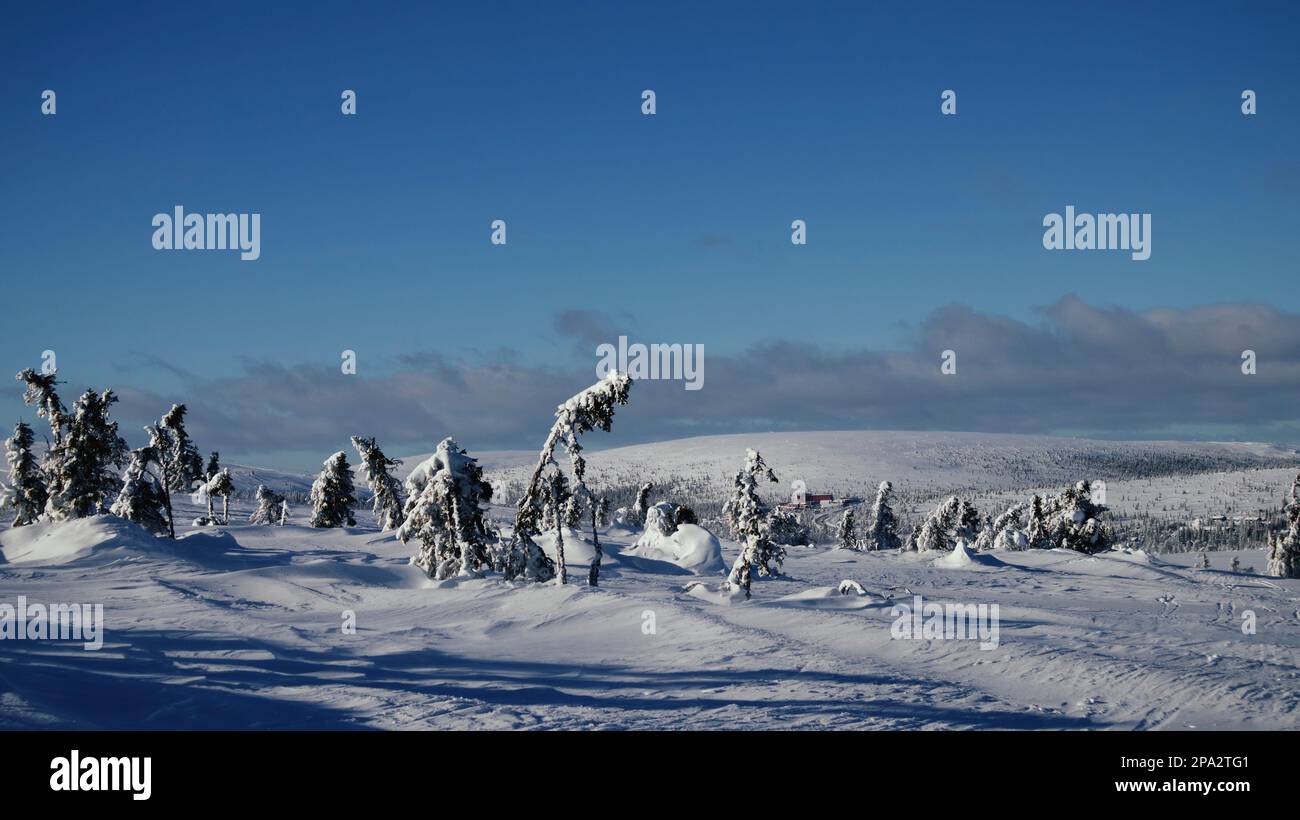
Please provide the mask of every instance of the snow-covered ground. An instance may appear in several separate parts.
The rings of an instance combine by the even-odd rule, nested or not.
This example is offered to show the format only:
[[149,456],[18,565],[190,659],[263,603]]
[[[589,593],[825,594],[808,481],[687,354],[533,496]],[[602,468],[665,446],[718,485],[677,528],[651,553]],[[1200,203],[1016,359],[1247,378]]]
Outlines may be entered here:
[[[512,588],[498,579],[435,583],[407,563],[413,548],[369,528],[318,530],[300,525],[257,527],[239,523],[249,507],[239,503],[234,527],[187,531],[177,542],[155,539],[120,519],[108,517],[0,531],[0,602],[103,604],[106,642],[98,652],[72,642],[0,640],[0,728],[750,728],[1295,729],[1300,721],[1300,582],[1227,571],[1233,554],[1247,567],[1263,570],[1263,552],[1213,553],[1211,570],[1192,569],[1194,557],[1110,552],[1094,557],[1059,551],[995,552],[935,566],[936,554],[866,553],[792,547],[783,578],[757,580],[749,603],[713,594],[721,574],[698,576],[646,550],[624,555],[641,534],[619,530],[601,533],[607,553],[601,588],[586,588],[581,546],[569,545],[571,584]],[[893,639],[891,607],[918,594],[929,602],[999,605],[999,645],[984,651],[976,640]],[[844,579],[856,580],[867,594],[838,594]],[[722,558],[729,565],[737,545],[721,539]],[[341,629],[349,613],[355,614],[355,635]],[[1247,614],[1253,613],[1255,634],[1242,633]]]

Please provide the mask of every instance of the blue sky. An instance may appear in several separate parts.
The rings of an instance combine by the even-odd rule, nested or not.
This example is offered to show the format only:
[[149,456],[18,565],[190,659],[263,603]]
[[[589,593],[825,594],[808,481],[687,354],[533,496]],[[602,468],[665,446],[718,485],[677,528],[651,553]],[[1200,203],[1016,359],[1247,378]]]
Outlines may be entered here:
[[[934,311],[953,304],[1031,324],[1064,296],[1131,311],[1261,302],[1288,315],[1300,309],[1293,239],[1300,206],[1298,21],[1295,4],[813,4],[646,3],[348,4],[9,4],[0,31],[0,152],[3,157],[0,263],[11,299],[0,344],[0,362],[15,372],[54,348],[68,389],[126,384],[145,394],[181,398],[194,383],[241,377],[252,365],[336,369],[341,349],[357,350],[362,375],[396,373],[426,353],[468,363],[506,362],[570,375],[573,391],[588,380],[595,354],[557,330],[556,315],[575,310],[597,312],[611,329],[647,341],[701,343],[720,358],[778,341],[815,346],[827,355],[914,346]],[[1041,217],[1070,204],[1089,211],[1151,212],[1154,253],[1139,264],[1125,254],[1044,252]],[[179,204],[191,210],[262,214],[262,256],[152,250],[150,218]],[[1244,118],[1238,109],[1242,88],[1258,92],[1259,115]],[[490,245],[488,224],[508,220],[509,245]],[[809,245],[790,245],[789,222],[807,220]],[[939,93],[957,90],[958,116],[940,116]],[[339,114],[342,89],[358,91],[358,116]],[[40,92],[57,91],[58,115],[40,116]],[[656,90],[659,113],[642,117],[640,92]],[[31,416],[8,387],[0,411]],[[1140,432],[1125,420],[1096,426],[1116,435]],[[277,448],[249,441],[230,445],[256,456]],[[482,436],[485,447],[518,443],[505,433]]]

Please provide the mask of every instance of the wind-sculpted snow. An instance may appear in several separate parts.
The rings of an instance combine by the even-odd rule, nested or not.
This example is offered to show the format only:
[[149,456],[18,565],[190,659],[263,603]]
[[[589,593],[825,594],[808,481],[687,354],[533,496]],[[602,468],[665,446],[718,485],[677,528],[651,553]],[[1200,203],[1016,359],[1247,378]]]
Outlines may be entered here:
[[726,566],[722,559],[720,543],[716,537],[705,529],[691,524],[681,524],[668,536],[649,529],[626,551],[625,556],[646,557],[669,562],[699,575],[716,574],[725,570]]
[[[1211,569],[1192,569],[1192,559],[1113,550],[1092,557],[1059,551],[983,552],[996,560],[960,568],[935,567],[935,554],[791,548],[783,577],[755,579],[752,600],[718,593],[723,574],[692,577],[673,564],[630,554],[640,532],[601,531],[608,558],[601,587],[507,584],[497,576],[435,582],[409,563],[411,551],[362,515],[357,528],[250,526],[237,508],[233,527],[193,530],[173,544],[110,516],[0,531],[0,604],[74,602],[104,605],[104,648],[94,652],[60,641],[0,641],[0,728],[694,728],[969,728],[1068,729],[1297,728],[1300,724],[1300,582],[1227,571],[1233,555],[1258,573],[1265,561],[1261,551],[1211,554]],[[917,597],[940,603],[999,605],[1000,635],[995,650],[967,641],[892,638],[893,608]],[[576,556],[588,541],[575,533],[565,539]],[[736,557],[736,544],[721,541],[724,563]],[[354,617],[355,635],[342,629]]]

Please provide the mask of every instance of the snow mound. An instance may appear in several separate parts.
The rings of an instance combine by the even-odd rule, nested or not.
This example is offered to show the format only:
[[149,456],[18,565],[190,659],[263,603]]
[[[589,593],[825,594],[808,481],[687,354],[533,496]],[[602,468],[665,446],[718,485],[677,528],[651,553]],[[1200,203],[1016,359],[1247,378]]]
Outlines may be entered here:
[[720,543],[716,537],[705,528],[691,524],[682,524],[670,535],[663,535],[652,529],[645,532],[642,536],[627,552],[634,556],[666,561],[688,570],[697,575],[710,575],[725,571],[726,567],[722,557]]
[[716,586],[712,586],[699,582],[690,582],[681,591],[691,597],[713,604],[727,606],[745,602],[744,593],[739,587],[725,588],[725,584]]
[[1144,549],[1137,549],[1120,546],[1112,549],[1116,557],[1124,556],[1126,560],[1130,560],[1136,563],[1148,564],[1152,564],[1151,556]]
[[[563,533],[566,565],[571,577],[578,567],[585,573],[586,569],[595,557],[595,546],[582,532],[565,527]],[[553,560],[557,559],[556,542],[556,532],[550,531],[538,535],[534,540],[547,556]],[[612,553],[608,546],[602,539],[602,570],[619,564],[617,555]]]
[[159,540],[135,523],[115,516],[102,515],[59,522],[43,522],[7,530],[0,534],[0,555],[6,564],[61,565],[98,555],[112,559],[120,557],[122,552],[162,552]]
[[760,606],[828,610],[851,610],[862,609],[872,605],[871,597],[864,592],[860,594],[855,591],[845,594],[838,585],[837,586],[817,587],[771,600],[758,601],[754,602]]
[[958,541],[952,552],[934,560],[931,566],[944,569],[969,569],[979,567],[994,567],[1007,566],[1004,562],[990,555],[977,553],[973,555],[967,551],[967,545],[965,541]]

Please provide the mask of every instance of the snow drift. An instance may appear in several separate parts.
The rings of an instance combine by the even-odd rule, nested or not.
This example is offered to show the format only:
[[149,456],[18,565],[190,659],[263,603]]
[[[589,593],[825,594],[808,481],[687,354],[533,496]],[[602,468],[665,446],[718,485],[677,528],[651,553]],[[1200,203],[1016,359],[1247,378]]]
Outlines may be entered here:
[[706,529],[697,525],[681,524],[671,535],[664,535],[654,530],[647,530],[627,552],[631,555],[665,561],[686,569],[697,575],[717,574],[726,570],[726,565],[722,558],[720,541]]

